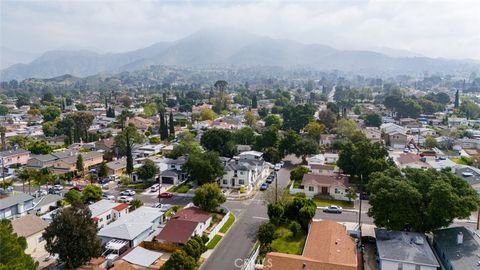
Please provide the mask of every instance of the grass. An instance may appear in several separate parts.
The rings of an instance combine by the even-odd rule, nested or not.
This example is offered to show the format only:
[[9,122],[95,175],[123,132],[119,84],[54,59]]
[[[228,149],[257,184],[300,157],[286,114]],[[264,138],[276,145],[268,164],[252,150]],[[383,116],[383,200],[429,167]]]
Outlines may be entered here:
[[223,237],[219,235],[215,235],[211,241],[207,244],[207,248],[210,249],[214,249],[215,247],[222,238]]
[[235,216],[231,213],[230,212],[228,220],[225,223],[220,230],[221,233],[226,233],[232,225],[233,224],[235,220]]
[[317,206],[324,207],[332,205],[336,205],[339,206],[343,208],[352,208],[354,207],[354,203],[353,202],[338,200],[322,198],[315,197],[317,198],[313,198],[313,199]]
[[175,206],[173,207],[168,210],[167,211],[164,215],[166,216],[164,217],[169,217],[172,213],[174,210],[176,213],[179,212],[182,208],[183,210],[183,206],[177,206],[175,207]]
[[450,158],[452,161],[458,164],[463,165],[472,165],[472,160],[467,157],[462,157],[458,158]]
[[271,244],[271,248],[275,251],[290,254],[301,255],[302,253],[306,237],[306,235],[302,230],[298,235],[294,237],[292,232],[288,228],[282,227],[278,227],[275,231],[276,238]]
[[185,193],[187,193],[192,187],[192,185],[190,184],[183,184],[185,185],[173,186],[168,189],[168,192]]

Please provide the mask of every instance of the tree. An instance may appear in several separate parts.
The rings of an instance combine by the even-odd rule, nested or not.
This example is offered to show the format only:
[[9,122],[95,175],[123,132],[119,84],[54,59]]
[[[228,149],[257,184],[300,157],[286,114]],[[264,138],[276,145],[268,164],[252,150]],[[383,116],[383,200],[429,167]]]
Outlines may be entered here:
[[263,108],[258,109],[258,113],[261,119],[262,117],[262,119],[265,118],[268,114],[269,116],[269,109],[265,107],[261,107]]
[[75,105],[75,106],[78,111],[85,111],[87,110],[87,106],[86,105],[82,103],[79,103]]
[[9,112],[9,108],[5,106],[0,104],[0,116],[4,116],[8,114]]
[[255,141],[255,133],[253,129],[249,127],[243,127],[243,128],[236,130],[233,135],[236,144],[247,145],[252,145]]
[[309,103],[305,105],[296,105],[298,106],[289,105],[285,106],[282,111],[283,123],[283,127],[285,130],[292,129],[298,132],[308,123],[313,120],[313,116],[315,112],[315,107]]
[[226,201],[226,199],[224,195],[219,187],[216,183],[207,183],[196,189],[195,194],[193,198],[193,203],[201,209],[205,211],[210,212],[215,211],[220,205]]
[[53,150],[51,146],[49,146],[45,140],[37,140],[39,141],[34,141],[28,144],[27,149],[33,154],[38,154],[36,155],[44,154],[48,154],[52,152]]
[[33,260],[31,256],[25,253],[25,249],[27,248],[27,242],[25,237],[19,237],[13,230],[10,220],[6,219],[1,219],[0,222],[0,269],[17,269],[34,270],[38,268],[38,263]]
[[142,201],[138,199],[135,199],[130,202],[130,205],[133,209],[137,209],[143,205],[143,202]]
[[200,141],[202,146],[208,150],[217,152],[220,156],[231,157],[235,154],[236,150],[236,146],[232,132],[228,130],[222,129],[213,128],[204,132],[202,136]]
[[257,96],[258,95],[254,94],[252,96],[252,108],[256,109],[258,105],[257,104]]
[[382,124],[383,123],[382,118],[379,114],[375,113],[369,113],[364,116],[364,122],[366,126],[371,127],[380,127]]
[[148,159],[146,159],[142,167],[138,168],[137,170],[137,174],[139,178],[145,181],[152,179],[153,177],[159,173],[159,169],[152,160]]
[[174,146],[172,150],[168,155],[169,158],[171,158],[175,159],[181,156],[186,155],[191,155],[200,154],[202,150],[202,149],[199,143],[195,139],[194,135],[191,133],[187,131],[186,131],[179,134],[180,140],[180,142]]
[[275,234],[274,236],[275,230],[275,225],[272,225],[274,224],[267,222],[269,223],[264,223],[261,225],[260,226],[257,232],[257,238],[260,243],[262,246],[266,246],[270,245],[275,238]]
[[358,129],[357,123],[353,120],[344,119],[340,119],[336,124],[335,131],[338,136],[342,138],[350,138]]
[[216,181],[216,179],[224,175],[224,170],[223,165],[218,156],[215,152],[208,151],[208,152],[190,155],[185,163],[182,167],[182,169],[188,176],[191,179],[198,182],[199,185]]
[[20,148],[26,149],[28,144],[32,141],[31,140],[29,137],[22,135],[17,135],[10,137],[8,140],[8,144],[13,147],[16,146]]
[[321,135],[325,133],[325,129],[326,129],[325,125],[322,124],[314,121],[310,122],[304,127],[304,130],[307,134],[309,138],[317,142],[319,142],[321,138]]
[[480,106],[479,106],[474,102],[471,100],[467,98],[463,99],[462,98],[462,102],[459,108],[461,114],[468,118],[469,119],[475,119],[479,117],[480,117]]
[[348,201],[356,200],[358,196],[354,189],[350,187],[346,190],[346,194],[345,196],[350,200]]
[[43,236],[46,241],[46,250],[51,254],[58,254],[61,261],[65,263],[66,268],[71,269],[76,268],[86,263],[92,258],[100,256],[101,252],[101,241],[97,236],[97,225],[92,219],[90,210],[85,204],[74,202],[71,207],[63,208],[58,214],[54,216],[52,223],[45,229]]
[[170,112],[169,119],[169,132],[170,136],[174,137],[175,135],[175,130],[174,121],[173,114],[174,113]]
[[74,189],[70,190],[66,193],[65,194],[65,199],[69,204],[73,204],[75,202],[81,202],[82,200],[82,193],[76,190],[72,190]]
[[337,116],[335,113],[328,109],[327,110],[323,110],[318,113],[318,118],[320,122],[321,123],[323,124],[330,130],[334,128],[336,124]]
[[261,135],[262,136],[257,136],[255,140],[254,149],[261,151],[267,148],[272,147],[276,147],[279,142],[279,138],[278,129],[275,127],[271,126],[266,129]]
[[277,147],[268,147],[264,150],[264,154],[263,156],[266,161],[271,163],[274,164],[275,164],[281,161],[282,159],[282,157]]
[[459,108],[460,104],[460,100],[459,91],[457,88],[455,95],[454,106],[454,108]]
[[133,102],[131,98],[128,96],[125,95],[121,97],[118,100],[123,106],[127,108],[130,107]]
[[105,162],[103,162],[99,165],[98,170],[98,177],[106,177],[108,174],[108,168]]
[[470,216],[471,212],[478,209],[480,202],[478,194],[467,182],[448,171],[437,171],[433,169],[426,170],[418,169],[406,169],[402,172],[393,168],[384,172],[378,172],[373,175],[367,187],[370,193],[369,200],[371,207],[368,212],[369,216],[373,217],[375,224],[379,227],[384,227],[390,230],[408,230],[420,232],[429,232],[442,227],[448,227],[455,218],[465,218]]
[[206,250],[207,252],[207,248],[205,244],[207,242],[201,236],[195,235],[189,240],[187,242],[182,248],[186,253],[197,261]]
[[114,139],[114,144],[115,146],[118,150],[118,154],[121,156],[129,156],[126,154],[130,153],[133,148],[135,144],[140,144],[144,142],[145,138],[145,136],[138,132],[134,125],[130,123],[130,125],[117,135]]
[[438,144],[436,140],[433,136],[427,136],[425,139],[425,145],[426,147],[431,149],[432,148],[438,147],[437,146]]
[[211,109],[206,108],[206,109],[201,110],[200,114],[200,118],[202,121],[209,120],[213,120],[217,117],[216,116],[215,112]]
[[0,128],[0,141],[2,146],[1,148],[2,150],[6,150],[6,127],[2,126]]
[[164,270],[175,270],[179,269],[188,270],[194,270],[197,268],[196,261],[183,250],[181,249],[176,251],[170,256],[170,257],[168,261],[159,269]]
[[245,123],[249,126],[254,126],[256,121],[255,116],[252,111],[247,111],[245,114]]
[[292,233],[293,238],[294,237],[298,236],[301,231],[301,225],[296,221],[291,221],[289,225],[289,228]]
[[282,124],[282,122],[281,118],[277,115],[273,114],[270,114],[264,118],[265,124],[266,127],[270,127],[272,126],[278,129],[281,128]]
[[301,166],[296,166],[295,168],[290,171],[290,179],[294,180],[295,181],[301,181],[303,178],[304,174],[306,174],[310,172],[310,170],[308,167],[299,165]]
[[315,214],[316,209],[316,205],[314,201],[305,197],[295,196],[293,200],[289,201],[285,206],[285,212],[284,216],[289,220],[295,220],[299,222],[304,230],[307,230],[308,225]]
[[230,102],[230,98],[226,92],[227,86],[228,88],[228,83],[223,80],[219,80],[215,82],[214,86],[217,91],[216,95],[213,99],[214,107],[213,105],[214,111],[217,113],[221,113],[223,110],[227,109],[228,105]]
[[59,108],[56,106],[49,106],[45,108],[41,111],[41,112],[43,116],[43,120],[46,121],[53,121],[60,116],[61,112]]
[[102,197],[103,192],[102,191],[101,187],[98,186],[93,184],[88,184],[84,189],[82,192],[82,200],[85,202],[94,202],[99,201]]
[[29,105],[30,104],[30,100],[29,96],[28,96],[24,94],[17,96],[16,105],[17,108],[19,108],[25,105]]
[[267,213],[269,217],[270,222],[275,225],[277,226],[281,224],[280,223],[283,217],[284,212],[284,208],[282,204],[280,203],[270,203],[269,205],[268,203]]
[[83,175],[85,169],[84,167],[83,156],[80,154],[78,154],[76,164],[76,168],[77,172],[79,172]]

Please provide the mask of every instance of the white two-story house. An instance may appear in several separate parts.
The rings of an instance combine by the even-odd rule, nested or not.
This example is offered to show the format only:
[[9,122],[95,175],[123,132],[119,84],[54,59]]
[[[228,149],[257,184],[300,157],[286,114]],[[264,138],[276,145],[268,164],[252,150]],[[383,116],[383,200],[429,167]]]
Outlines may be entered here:
[[242,186],[250,190],[256,186],[259,181],[266,178],[270,172],[268,163],[263,160],[262,153],[254,151],[248,151],[240,154],[237,158],[229,159],[223,159],[224,165],[224,171],[225,173],[220,181],[220,186],[223,188],[229,188],[238,189]]

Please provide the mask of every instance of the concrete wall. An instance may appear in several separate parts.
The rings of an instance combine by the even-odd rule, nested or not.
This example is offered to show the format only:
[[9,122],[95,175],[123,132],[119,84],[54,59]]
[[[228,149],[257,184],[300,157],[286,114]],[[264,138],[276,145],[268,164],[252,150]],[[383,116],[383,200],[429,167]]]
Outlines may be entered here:
[[[382,260],[381,261],[380,270],[398,270],[399,268],[399,262],[394,261]],[[416,270],[416,266],[415,264],[407,263],[402,263],[402,270]],[[422,266],[421,265],[420,270],[436,270],[436,267]]]

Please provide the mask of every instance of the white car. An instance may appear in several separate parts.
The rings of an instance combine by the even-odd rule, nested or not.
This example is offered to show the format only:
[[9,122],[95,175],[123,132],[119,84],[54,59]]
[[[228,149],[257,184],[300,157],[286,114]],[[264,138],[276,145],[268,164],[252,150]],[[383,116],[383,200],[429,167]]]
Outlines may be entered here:
[[48,193],[47,191],[43,189],[40,189],[36,191],[37,196],[44,196],[48,194]]
[[159,184],[155,184],[150,187],[150,192],[157,192],[159,190],[160,186]]
[[136,192],[132,190],[126,190],[120,193],[120,194],[124,196],[132,196],[136,194]]
[[133,199],[133,198],[128,196],[120,196],[118,200],[120,202],[125,203],[129,203],[134,200]]
[[282,165],[278,163],[277,163],[274,168],[275,171],[279,171],[282,167]]
[[62,190],[63,188],[63,186],[58,184],[57,184],[52,187],[56,190]]
[[115,200],[115,196],[108,194],[103,194],[102,197],[103,199],[110,200]]

